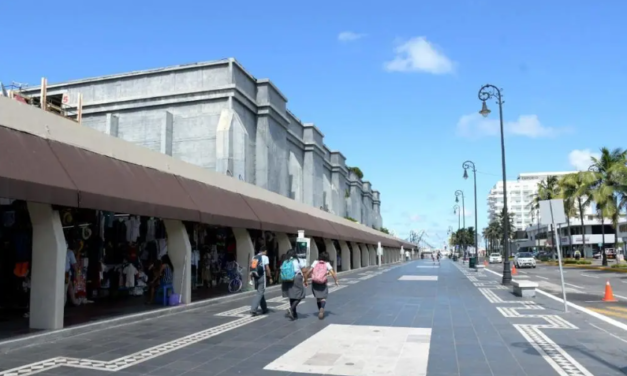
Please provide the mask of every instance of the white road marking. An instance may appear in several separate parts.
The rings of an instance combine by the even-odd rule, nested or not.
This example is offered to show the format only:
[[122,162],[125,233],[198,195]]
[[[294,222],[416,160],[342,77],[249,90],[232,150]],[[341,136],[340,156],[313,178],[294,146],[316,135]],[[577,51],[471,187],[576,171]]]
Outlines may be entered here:
[[617,339],[626,343],[627,343],[627,340],[624,339],[611,333],[604,329],[598,326],[591,323],[588,324],[604,332]]
[[590,278],[599,279],[599,277],[590,275],[586,273],[581,273],[581,277],[582,276]]
[[[606,323],[614,326],[627,332],[627,324],[625,324],[609,317],[594,311],[588,309],[571,302],[567,302],[568,306],[578,310],[602,321]],[[565,302],[562,299],[540,289],[536,289],[537,292],[549,298],[561,303]],[[489,270],[488,271],[502,278],[502,274]]]
[[614,296],[619,298],[627,300],[627,297],[616,294],[613,294]]
[[263,370],[280,371],[286,375],[291,373],[354,376],[427,375],[432,328],[393,327],[375,326],[330,324],[265,366]]
[[584,289],[584,287],[579,286],[569,283],[563,283],[566,285],[581,289]]
[[535,277],[547,280],[549,280],[549,278],[541,276],[535,276]]

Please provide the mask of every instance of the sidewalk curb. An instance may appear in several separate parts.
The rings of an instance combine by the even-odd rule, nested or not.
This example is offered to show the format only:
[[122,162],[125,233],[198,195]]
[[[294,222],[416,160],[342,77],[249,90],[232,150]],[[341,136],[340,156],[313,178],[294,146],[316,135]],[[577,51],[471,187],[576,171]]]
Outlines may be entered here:
[[[121,316],[109,319],[101,320],[81,325],[55,330],[49,330],[33,334],[29,334],[6,340],[0,342],[0,354],[5,354],[23,348],[51,342],[101,330],[113,328],[132,324],[151,319],[168,316],[221,304],[233,302],[249,298],[256,292],[254,291],[244,291],[242,292],[193,302],[189,304],[166,308],[157,309],[150,311]],[[337,272],[338,276],[349,275],[357,272],[361,272],[380,268],[380,266],[369,266],[361,268],[347,271]],[[280,290],[281,285],[275,285],[267,288],[265,293],[272,293]],[[382,267],[401,265],[407,262],[398,262],[396,263],[384,264]],[[416,261],[415,259],[408,262]]]

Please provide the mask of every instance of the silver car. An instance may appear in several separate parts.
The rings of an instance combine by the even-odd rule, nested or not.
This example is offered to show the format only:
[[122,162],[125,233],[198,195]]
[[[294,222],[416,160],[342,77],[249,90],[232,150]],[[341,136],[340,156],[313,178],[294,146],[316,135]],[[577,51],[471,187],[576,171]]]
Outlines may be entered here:
[[520,252],[516,254],[514,261],[514,265],[518,268],[526,268],[524,267],[536,268],[536,261],[532,253],[528,252]]

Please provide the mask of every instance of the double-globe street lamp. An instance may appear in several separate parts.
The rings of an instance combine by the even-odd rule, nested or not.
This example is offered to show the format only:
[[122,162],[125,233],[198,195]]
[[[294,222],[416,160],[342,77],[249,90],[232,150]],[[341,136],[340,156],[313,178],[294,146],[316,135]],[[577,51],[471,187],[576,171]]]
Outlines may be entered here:
[[495,99],[499,107],[500,132],[501,148],[501,153],[503,189],[503,198],[504,202],[503,213],[503,236],[504,256],[502,285],[510,285],[512,279],[509,259],[510,255],[509,244],[509,218],[507,204],[507,191],[506,187],[507,183],[504,135],[503,111],[502,107],[503,103],[501,90],[495,86],[490,84],[486,84],[479,89],[478,97],[482,102],[482,108],[479,112],[482,116],[487,117],[491,112],[487,106],[486,101],[491,99]]
[[474,179],[474,216],[475,224],[474,228],[475,236],[475,265],[479,265],[479,259],[478,236],[477,201],[477,187],[476,172],[476,168],[475,163],[469,160],[464,162],[462,166],[464,170],[463,178],[466,179],[468,178],[467,170],[470,169],[472,170]]

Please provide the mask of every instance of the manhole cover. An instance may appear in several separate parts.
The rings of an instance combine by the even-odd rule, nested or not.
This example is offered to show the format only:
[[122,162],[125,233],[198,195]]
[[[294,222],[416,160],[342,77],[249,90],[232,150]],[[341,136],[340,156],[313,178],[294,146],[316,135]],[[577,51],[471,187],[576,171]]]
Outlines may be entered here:
[[345,363],[345,365],[352,366],[354,366],[354,363]]

